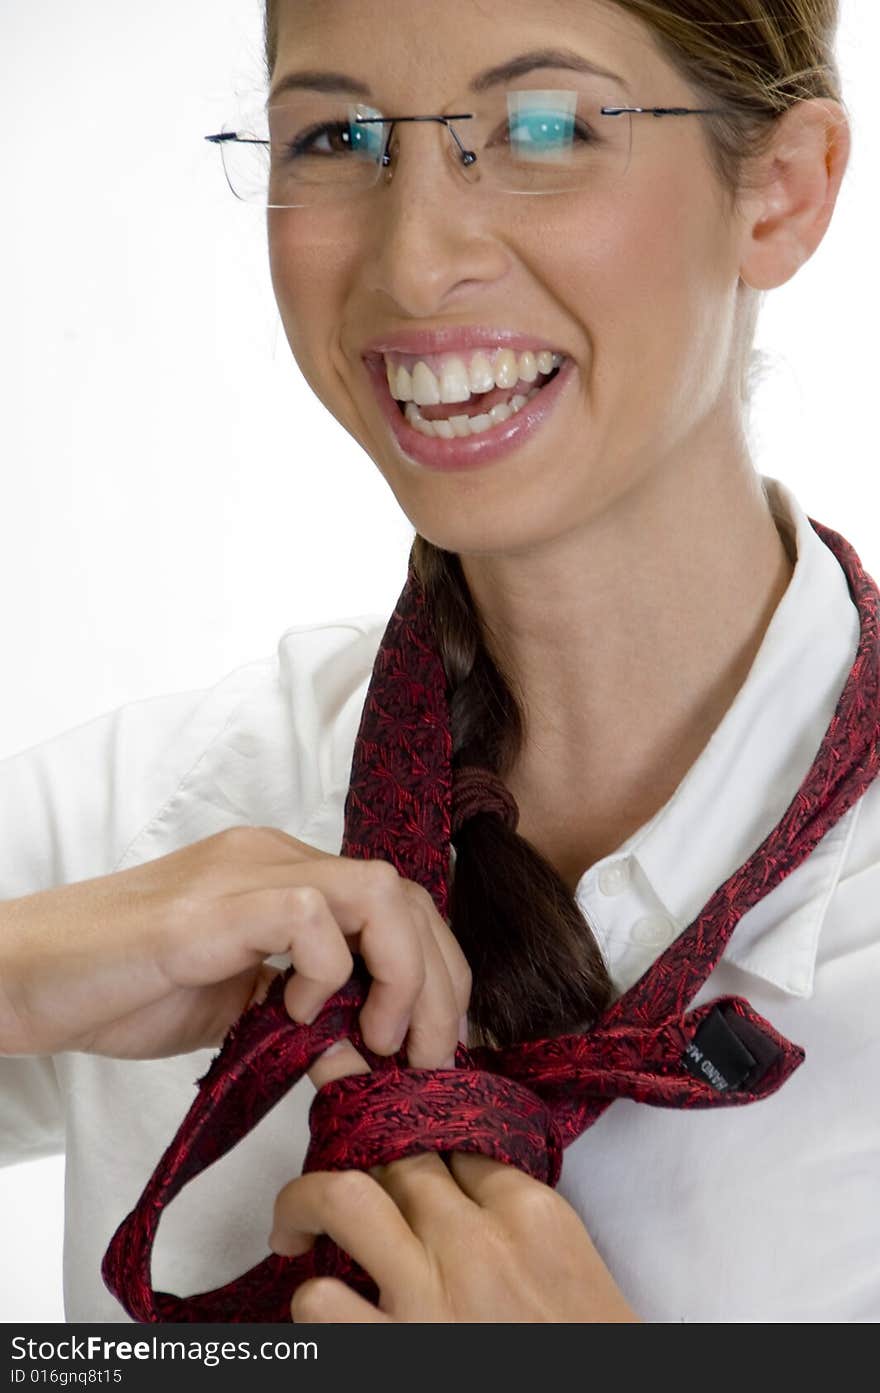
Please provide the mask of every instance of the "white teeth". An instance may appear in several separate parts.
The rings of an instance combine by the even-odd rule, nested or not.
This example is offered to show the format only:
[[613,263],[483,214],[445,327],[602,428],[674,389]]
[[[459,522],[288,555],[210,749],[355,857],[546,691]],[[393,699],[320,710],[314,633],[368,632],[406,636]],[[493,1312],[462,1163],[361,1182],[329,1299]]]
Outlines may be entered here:
[[401,364],[397,371],[397,384],[391,388],[391,396],[396,397],[398,401],[412,401],[412,379],[409,375],[408,369]]
[[466,402],[470,399],[471,389],[467,367],[461,358],[453,358],[446,361],[443,366],[440,382],[440,400],[444,403]]
[[441,402],[439,384],[436,377],[426,364],[420,361],[415,366],[412,376],[413,401],[418,405],[435,405]]
[[519,365],[520,376],[523,380],[531,382],[535,381],[539,373],[537,362],[534,354],[527,350],[520,356]]
[[411,401],[406,404],[405,415],[411,426],[426,435],[446,439],[482,433],[490,428],[514,415],[537,394],[540,388],[533,388],[526,396],[518,394],[512,398],[509,404],[498,403],[486,413],[471,417],[464,415],[430,421],[423,418],[418,410],[418,404]]
[[495,385],[500,388],[505,389],[514,387],[518,381],[520,375],[517,355],[511,349],[505,349],[498,354],[494,363],[494,375]]
[[468,401],[471,395],[484,393],[498,387],[505,390],[516,386],[517,381],[534,382],[539,375],[548,375],[563,363],[563,356],[544,349],[535,354],[528,350],[519,355],[508,348],[491,354],[481,351],[474,353],[470,359],[457,355],[441,358],[439,377],[425,361],[417,361],[410,370],[402,364],[394,365],[386,358],[387,379],[391,395],[401,402],[415,401],[416,405],[430,405]]
[[479,414],[471,419],[471,430],[473,434],[483,433],[492,427],[494,423],[490,414]]
[[487,356],[483,353],[478,352],[473,355],[470,365],[469,376],[471,392],[476,393],[483,393],[493,389],[496,385],[492,367]]

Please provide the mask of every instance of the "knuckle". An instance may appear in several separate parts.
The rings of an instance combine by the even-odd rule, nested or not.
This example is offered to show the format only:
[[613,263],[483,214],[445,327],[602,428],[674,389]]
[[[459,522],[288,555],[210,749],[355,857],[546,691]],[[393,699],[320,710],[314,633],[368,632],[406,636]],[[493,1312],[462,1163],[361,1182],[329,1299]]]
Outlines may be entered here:
[[326,901],[322,892],[316,887],[308,885],[283,887],[281,893],[284,900],[285,908],[301,924],[307,926],[312,925],[324,917],[327,909]]
[[217,836],[225,848],[239,849],[245,851],[254,846],[259,839],[263,828],[247,825],[235,825],[222,830]]
[[260,834],[261,839],[269,839],[275,842],[279,842],[286,847],[295,846],[299,847],[304,845],[281,828],[273,825],[265,825],[261,824],[253,826],[252,831]]
[[[321,978],[324,991],[331,996],[348,982],[354,969],[354,960],[345,943],[338,940],[331,945],[327,945],[330,951],[325,957],[321,967]],[[316,977],[317,973],[313,972],[312,977]]]
[[209,840],[217,840],[226,853],[232,850],[244,856],[255,855],[258,849],[262,849],[265,855],[268,842],[274,846],[280,843],[288,850],[297,849],[306,850],[305,846],[279,828],[270,825],[258,824],[237,824],[222,830]]
[[287,1182],[276,1194],[273,1209],[273,1227],[279,1229],[284,1226],[287,1212],[291,1205],[295,1203],[296,1197],[301,1193],[301,1176]]
[[386,955],[390,946],[395,950],[393,969],[389,969],[383,980],[386,987],[392,987],[396,998],[403,998],[399,1003],[410,1006],[421,993],[427,980],[427,968],[421,942],[414,936],[408,935],[403,939],[390,938],[382,925],[363,931],[361,942],[362,951],[368,962],[382,951]]
[[362,863],[359,872],[362,892],[369,897],[385,898],[399,889],[401,878],[392,864],[380,858],[376,858]]
[[310,1279],[299,1287],[292,1299],[291,1308],[292,1313],[301,1323],[307,1323],[312,1319],[319,1318],[327,1311],[336,1292],[332,1279],[319,1277]]
[[528,1226],[534,1226],[536,1231],[540,1231],[558,1218],[558,1196],[549,1187],[536,1185],[526,1187],[517,1201],[519,1208],[519,1218]]
[[403,878],[402,883],[404,889],[409,898],[419,907],[429,912],[433,910],[436,914],[433,898],[427,890],[419,883],[411,879]]
[[315,885],[296,885],[286,887],[285,894],[295,912],[302,918],[311,919],[324,912],[326,908],[326,901],[322,892]]
[[336,1205],[358,1211],[371,1202],[375,1196],[376,1182],[365,1172],[352,1169],[327,1174],[325,1182],[328,1204]]
[[462,954],[460,962],[456,960],[452,970],[453,985],[457,998],[465,1001],[469,1001],[473,984],[473,977],[472,970]]

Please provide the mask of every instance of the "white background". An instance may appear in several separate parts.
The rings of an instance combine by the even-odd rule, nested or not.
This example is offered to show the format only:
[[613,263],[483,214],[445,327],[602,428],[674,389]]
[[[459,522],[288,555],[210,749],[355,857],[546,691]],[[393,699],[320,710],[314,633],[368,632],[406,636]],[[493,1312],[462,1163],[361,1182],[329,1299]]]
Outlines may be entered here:
[[[241,663],[270,653],[291,624],[391,609],[403,582],[412,529],[375,466],[312,395],[291,357],[271,292],[263,214],[234,200],[222,175],[218,150],[201,139],[225,121],[233,94],[261,85],[260,0],[155,0],[141,7],[110,0],[0,0],[0,594],[3,598],[0,759],[134,699],[211,684]],[[810,515],[844,533],[872,573],[880,575],[876,426],[878,303],[876,279],[880,113],[875,95],[880,9],[874,0],[842,0],[841,67],[855,137],[853,158],[832,228],[812,262],[767,300],[757,342],[772,362],[756,400],[752,441],[758,468],[789,483]],[[62,1159],[53,1158],[0,1171],[0,1321],[61,1320]]]

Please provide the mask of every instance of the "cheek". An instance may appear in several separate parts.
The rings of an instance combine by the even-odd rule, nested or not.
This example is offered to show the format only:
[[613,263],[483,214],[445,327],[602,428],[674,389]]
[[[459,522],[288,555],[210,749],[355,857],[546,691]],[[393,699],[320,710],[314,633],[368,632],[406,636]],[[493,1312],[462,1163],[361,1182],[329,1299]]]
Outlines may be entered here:
[[321,224],[305,209],[270,210],[268,225],[268,248],[272,286],[290,348],[306,379],[314,386],[316,378],[311,365],[318,362],[337,337],[346,302],[349,273],[342,239],[328,237],[326,220]]
[[638,419],[655,418],[669,409],[699,411],[717,396],[727,373],[732,342],[736,279],[725,222],[706,183],[659,171],[656,177],[641,180],[610,205],[568,227],[557,259],[559,292],[583,326],[591,357],[585,368],[593,407],[607,418],[630,423],[635,431]]

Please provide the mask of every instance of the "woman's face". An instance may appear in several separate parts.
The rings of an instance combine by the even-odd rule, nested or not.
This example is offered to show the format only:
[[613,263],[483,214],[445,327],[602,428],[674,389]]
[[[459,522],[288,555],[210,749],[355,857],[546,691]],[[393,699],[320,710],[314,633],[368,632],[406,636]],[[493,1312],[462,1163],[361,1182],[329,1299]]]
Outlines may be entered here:
[[[438,546],[460,553],[505,553],[546,543],[594,520],[627,492],[676,467],[686,455],[730,446],[738,430],[739,364],[736,330],[740,314],[738,228],[711,168],[700,117],[632,117],[632,154],[620,182],[545,197],[487,196],[467,182],[444,156],[449,134],[438,122],[411,123],[394,128],[400,143],[392,181],[360,195],[356,208],[342,203],[267,212],[273,286],[290,347],[307,381],[324,405],[375,461],[416,530]],[[450,112],[478,71],[532,49],[568,47],[624,78],[632,94],[609,95],[621,105],[702,105],[651,44],[648,29],[603,0],[445,0],[441,6],[386,0],[378,8],[356,0],[281,0],[278,58],[272,84],[294,69],[337,70],[367,83],[377,109],[399,115]],[[398,449],[361,356],[368,341],[400,331],[473,325],[511,329],[551,343],[573,360],[574,373],[550,418],[521,446],[482,468],[439,472],[413,462]],[[542,68],[520,82],[525,87],[566,87],[568,73]]]

